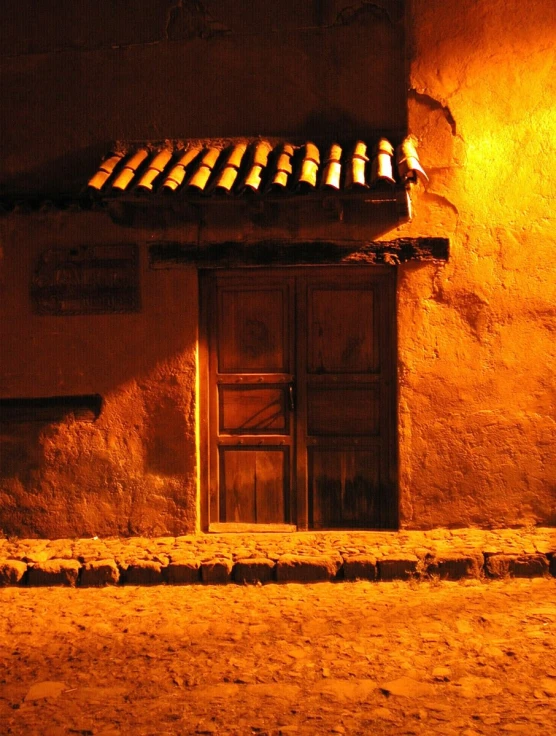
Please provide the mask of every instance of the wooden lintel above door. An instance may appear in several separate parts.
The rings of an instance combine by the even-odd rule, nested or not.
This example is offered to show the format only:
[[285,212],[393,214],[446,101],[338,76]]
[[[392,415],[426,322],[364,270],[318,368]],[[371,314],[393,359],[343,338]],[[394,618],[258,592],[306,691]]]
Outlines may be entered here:
[[190,266],[226,268],[249,266],[286,265],[381,265],[394,266],[409,261],[446,263],[449,258],[449,239],[441,237],[417,237],[388,240],[307,240],[301,241],[293,238],[250,241],[246,240],[199,243],[187,243],[171,241],[159,241],[149,245],[149,262],[152,269],[169,269]]

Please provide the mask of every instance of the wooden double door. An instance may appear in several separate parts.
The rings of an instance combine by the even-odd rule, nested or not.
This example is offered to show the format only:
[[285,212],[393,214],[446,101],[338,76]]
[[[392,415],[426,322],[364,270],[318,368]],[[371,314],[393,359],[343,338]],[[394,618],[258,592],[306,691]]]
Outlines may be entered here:
[[396,528],[397,516],[395,417],[395,269],[351,267],[310,267],[203,272],[201,279],[204,333],[205,458],[204,465],[208,489],[207,510],[209,525],[253,525],[256,530],[291,524],[299,528]]

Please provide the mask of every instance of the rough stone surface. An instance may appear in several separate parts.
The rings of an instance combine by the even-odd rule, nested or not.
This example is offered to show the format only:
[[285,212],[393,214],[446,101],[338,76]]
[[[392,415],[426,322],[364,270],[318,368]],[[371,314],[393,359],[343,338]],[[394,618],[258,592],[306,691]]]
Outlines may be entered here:
[[526,528],[489,530],[473,529],[389,532],[345,532],[197,535],[175,537],[77,540],[72,545],[74,560],[30,562],[51,546],[49,540],[5,540],[3,547],[6,562],[15,563],[20,571],[40,566],[55,566],[66,562],[82,566],[77,584],[92,585],[117,582],[116,572],[121,570],[123,582],[130,573],[135,584],[171,583],[175,584],[243,582],[267,582],[277,579],[279,566],[283,580],[344,579],[391,580],[411,577],[416,580],[479,578],[484,574],[490,577],[556,575],[556,528]]
[[536,577],[546,575],[549,571],[549,563],[546,555],[536,554],[523,554],[519,555],[507,554],[492,554],[487,557],[486,566],[487,573],[493,577],[503,577],[507,576],[520,577]]
[[81,571],[79,581],[80,586],[87,587],[97,587],[107,585],[113,585],[118,584],[120,577],[120,572],[114,561],[109,559],[95,560],[84,562]]
[[353,580],[360,579],[375,580],[377,575],[377,569],[376,558],[369,555],[354,555],[345,558],[343,566],[343,575],[345,580]]
[[9,559],[0,561],[0,586],[15,585],[21,582],[27,570],[27,564],[18,560]]
[[336,576],[341,564],[341,559],[334,556],[325,556],[297,555],[287,554],[280,557],[276,566],[276,578],[278,582],[316,582],[330,580]]
[[60,585],[71,586],[75,586],[76,584],[81,566],[78,561],[69,559],[52,559],[45,562],[40,562],[33,565],[29,568],[29,575],[28,580],[30,586],[56,586]]
[[240,559],[235,562],[233,570],[233,578],[236,583],[253,583],[257,582],[264,583],[274,580],[275,562],[271,560],[262,558],[249,558],[247,559]]
[[[346,583],[208,586],[115,587],[69,591],[65,589],[1,589],[0,650],[2,660],[0,696],[0,733],[15,736],[150,734],[240,736],[249,734],[315,736],[338,734],[349,736],[497,736],[516,732],[528,736],[554,736],[556,685],[556,578],[448,582]],[[42,699],[35,704],[25,701],[27,692]]]
[[430,684],[425,682],[417,681],[407,676],[403,676],[395,680],[380,684],[380,688],[385,694],[410,698],[431,697],[435,695],[435,688]]
[[231,575],[233,564],[230,559],[212,559],[201,562],[201,578],[203,583],[218,584],[224,584],[231,581]]
[[190,584],[200,582],[200,561],[191,558],[173,557],[172,558],[166,570],[166,579],[168,583],[175,584]]
[[419,560],[415,555],[408,554],[394,555],[382,558],[377,561],[378,573],[378,579],[382,581],[399,579],[400,580],[406,580],[417,574],[417,567]]
[[431,560],[427,560],[427,573],[430,575],[437,575],[440,579],[453,580],[457,580],[466,577],[478,577],[483,572],[484,559],[482,553],[464,552],[445,552],[435,554]]
[[159,562],[152,560],[138,560],[127,567],[123,574],[123,580],[126,584],[135,585],[152,585],[164,582],[164,572],[165,568]]

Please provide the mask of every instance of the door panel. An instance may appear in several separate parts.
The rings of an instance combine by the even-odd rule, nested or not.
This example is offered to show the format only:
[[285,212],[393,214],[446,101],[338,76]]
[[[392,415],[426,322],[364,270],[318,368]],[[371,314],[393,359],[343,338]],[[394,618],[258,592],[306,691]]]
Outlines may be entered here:
[[378,387],[352,386],[322,386],[309,386],[307,392],[308,416],[308,434],[316,436],[345,436],[350,435],[354,436],[375,435],[379,432],[379,414]]
[[358,288],[339,289],[338,286],[327,288],[309,284],[308,289],[308,321],[310,328],[308,334],[308,373],[373,373],[378,367],[378,357],[373,329],[374,293],[367,288]]
[[253,278],[252,274],[237,275],[219,272],[210,277],[209,320],[209,393],[211,436],[209,451],[210,497],[210,519],[218,523],[284,524],[289,522],[290,496],[292,485],[293,425],[289,400],[293,361],[292,331],[293,315],[293,282],[287,278]]
[[309,450],[309,484],[310,516],[314,528],[375,526],[380,508],[380,460],[378,447],[365,450],[357,450],[351,447],[340,448],[316,447]]
[[231,286],[223,289],[220,294],[219,313],[219,373],[239,372],[284,372],[289,370],[288,361],[288,343],[289,337],[285,322],[287,318],[287,294],[283,289],[261,288],[250,288],[246,286],[241,289]]
[[221,508],[224,521],[246,523],[283,523],[286,510],[286,497],[288,488],[287,477],[287,455],[284,449],[266,447],[262,449],[257,447],[237,449],[229,447],[220,447],[221,467]]
[[208,391],[209,397],[207,453],[210,521],[216,523],[270,524],[297,524],[298,528],[391,528],[397,525],[395,426],[395,270],[353,267],[294,269],[260,269],[207,273],[203,278],[206,330],[208,337]]
[[220,406],[220,431],[234,433],[265,434],[271,430],[275,433],[287,433],[289,429],[289,417],[286,398],[287,386],[270,387],[262,389],[257,386],[234,386],[219,386]]
[[394,369],[393,280],[375,270],[357,269],[339,272],[332,269],[307,278],[298,284],[298,304],[307,321],[306,337],[298,341],[297,380],[303,387],[305,421],[299,424],[297,436],[298,465],[305,459],[306,466],[303,482],[298,471],[298,483],[305,482],[307,489],[307,524],[313,528],[376,528],[395,525],[397,506],[392,472],[394,460],[392,415],[394,410],[392,375]]

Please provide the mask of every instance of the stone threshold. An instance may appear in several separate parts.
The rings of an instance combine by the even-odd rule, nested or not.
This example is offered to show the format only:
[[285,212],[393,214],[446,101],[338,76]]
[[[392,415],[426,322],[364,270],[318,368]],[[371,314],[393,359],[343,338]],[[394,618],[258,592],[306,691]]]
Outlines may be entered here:
[[0,539],[0,586],[61,586],[96,587],[109,585],[206,584],[255,584],[292,582],[299,583],[364,580],[375,581],[411,580],[420,581],[556,576],[556,528],[525,528],[520,529],[486,530],[473,529],[387,532],[299,532],[284,534],[246,534],[190,535],[180,537],[81,539]]

